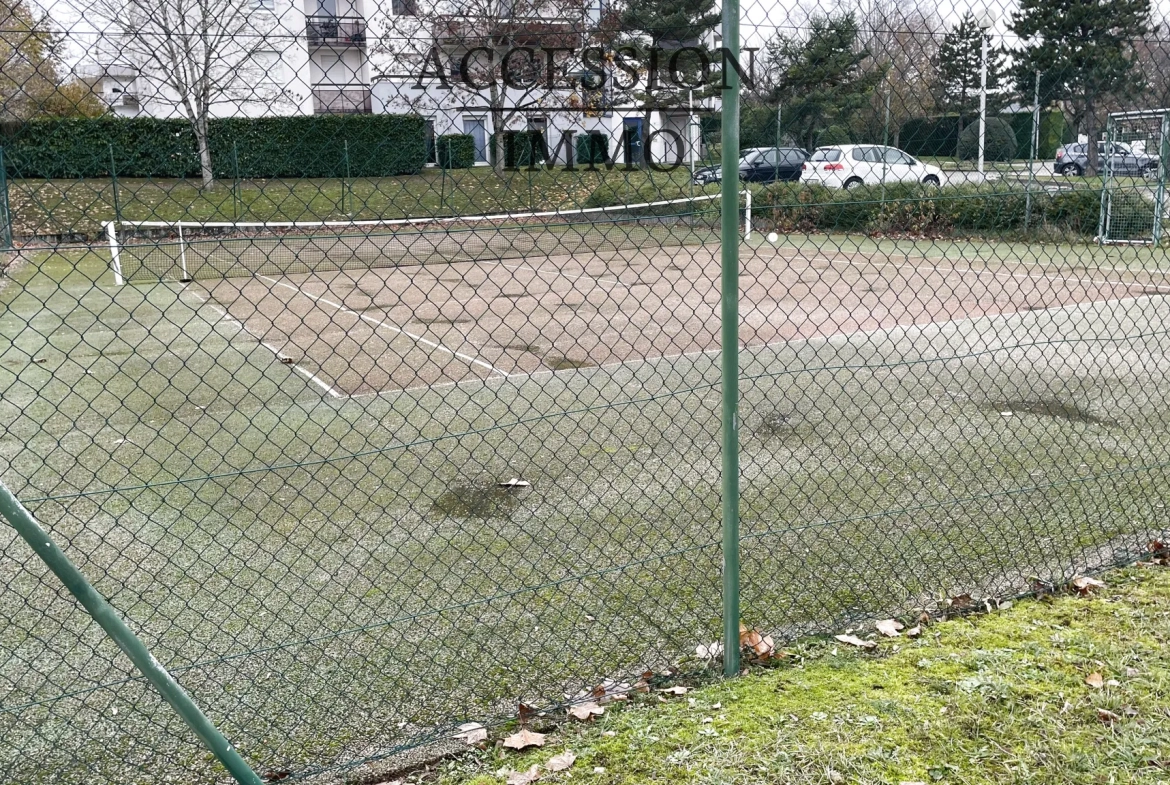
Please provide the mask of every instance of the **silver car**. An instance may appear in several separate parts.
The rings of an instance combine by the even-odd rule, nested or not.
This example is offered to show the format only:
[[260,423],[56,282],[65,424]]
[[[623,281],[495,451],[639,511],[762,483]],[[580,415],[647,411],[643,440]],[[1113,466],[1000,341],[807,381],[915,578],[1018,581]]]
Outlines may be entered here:
[[[1107,166],[1111,175],[1140,176],[1156,175],[1159,167],[1159,161],[1157,157],[1137,152],[1127,145],[1119,142],[1111,144],[1112,154],[1106,158],[1105,142],[1097,142],[1099,166],[1103,168]],[[1082,176],[1088,168],[1088,143],[1075,143],[1063,146],[1057,150],[1054,169],[1059,174],[1067,176]]]

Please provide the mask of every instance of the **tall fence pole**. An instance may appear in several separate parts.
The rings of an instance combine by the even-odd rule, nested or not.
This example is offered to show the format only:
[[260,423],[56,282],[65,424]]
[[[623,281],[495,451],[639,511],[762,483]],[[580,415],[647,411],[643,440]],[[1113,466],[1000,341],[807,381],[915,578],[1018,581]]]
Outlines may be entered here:
[[13,247],[14,239],[14,231],[8,191],[8,181],[6,171],[6,165],[3,146],[0,146],[0,249],[9,249]]
[[122,218],[120,204],[114,149],[112,143],[108,143],[108,147],[110,159],[110,174],[113,193],[113,201],[115,217],[115,221],[120,223]]
[[[738,348],[739,204],[739,179],[733,175],[739,168],[739,75],[729,61],[723,64],[722,118],[721,239],[721,345],[722,407],[722,513],[724,672],[726,676],[737,675],[740,665],[740,572],[739,529]],[[739,0],[724,0],[722,11],[722,35],[726,57],[738,64],[739,52]]]
[[232,149],[233,157],[233,213],[237,219],[241,216],[242,210],[242,197],[240,193],[240,187],[241,189],[238,154],[238,144],[237,140],[233,140],[233,145]]
[[163,666],[156,660],[143,643],[129,628],[118,614],[92,586],[6,486],[0,481],[0,513],[110,637],[160,693],[240,785],[262,785],[262,780],[247,764],[227,739],[220,733]]
[[1038,153],[1041,117],[1039,100],[1040,92],[1040,73],[1039,69],[1035,73],[1034,100],[1032,122],[1032,128],[1028,174],[1028,182],[1026,190],[1026,207],[1024,227],[1025,234],[1029,231],[1033,206],[1033,195],[1035,168],[1035,163]]

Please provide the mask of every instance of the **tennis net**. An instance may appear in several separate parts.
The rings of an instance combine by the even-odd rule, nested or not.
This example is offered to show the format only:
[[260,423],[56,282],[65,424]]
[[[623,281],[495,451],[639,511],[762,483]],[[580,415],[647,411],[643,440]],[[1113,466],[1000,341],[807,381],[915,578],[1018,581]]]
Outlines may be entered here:
[[323,272],[528,257],[610,252],[649,247],[703,243],[717,238],[719,219],[718,194],[687,198],[569,210],[435,218],[298,222],[267,222],[119,221],[106,224],[115,281],[120,284]]

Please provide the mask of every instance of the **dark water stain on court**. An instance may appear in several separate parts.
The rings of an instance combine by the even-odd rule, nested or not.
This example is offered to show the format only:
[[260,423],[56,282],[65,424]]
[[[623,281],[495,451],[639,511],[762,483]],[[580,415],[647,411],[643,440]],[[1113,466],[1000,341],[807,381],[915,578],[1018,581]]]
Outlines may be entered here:
[[431,514],[438,517],[456,517],[485,519],[498,518],[508,518],[519,508],[521,489],[501,487],[496,482],[479,482],[470,484],[452,486],[433,501],[431,508]]
[[440,315],[435,317],[415,317],[413,321],[423,324],[432,325],[453,325],[470,323],[474,320],[468,318],[452,317],[448,317]]
[[550,368],[555,371],[593,367],[597,365],[588,361],[575,359],[558,355],[549,355],[543,358],[543,362]]
[[776,409],[765,413],[757,419],[752,431],[753,435],[765,441],[776,439],[787,439],[798,435],[796,428],[796,416]]
[[539,355],[544,351],[544,347],[536,344],[514,343],[502,345],[502,348],[511,351],[525,352]]
[[1119,425],[1118,421],[1108,418],[1100,417],[1078,407],[1074,404],[1052,399],[1039,398],[1035,399],[994,402],[988,404],[983,408],[1000,413],[1008,412],[1050,417],[1072,422],[1115,427]]
[[1139,295],[1150,296],[1170,296],[1170,291],[1159,288],[1144,288],[1139,291]]
[[511,293],[507,293],[501,292],[497,297],[508,299],[520,299],[526,297],[532,296],[529,292]]

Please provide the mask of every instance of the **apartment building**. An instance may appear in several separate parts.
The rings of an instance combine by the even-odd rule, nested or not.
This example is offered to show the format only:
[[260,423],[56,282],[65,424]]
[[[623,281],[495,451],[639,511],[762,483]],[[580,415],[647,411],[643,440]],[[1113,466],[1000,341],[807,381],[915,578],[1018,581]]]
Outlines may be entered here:
[[[519,12],[513,3],[496,0],[466,0],[456,14],[422,10],[415,0],[254,0],[242,10],[230,0],[222,0],[245,17],[237,20],[239,45],[233,55],[225,57],[222,95],[211,110],[216,117],[361,113],[417,113],[427,118],[431,136],[464,132],[474,138],[477,163],[488,164],[497,132],[536,131],[546,142],[542,146],[552,160],[565,164],[570,153],[564,134],[601,136],[593,145],[606,151],[607,157],[625,163],[686,161],[701,153],[695,112],[715,108],[711,98],[647,112],[632,91],[616,89],[616,75],[600,88],[593,84],[580,52],[597,41],[593,35],[603,14],[603,0],[564,4],[571,12],[538,3]],[[178,95],[147,61],[112,35],[101,49],[108,54],[97,73],[100,91],[114,114],[121,116],[182,117]],[[534,51],[532,84],[505,85],[499,64],[491,59],[513,49]],[[559,51],[550,66],[546,52]]]

